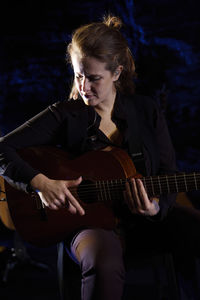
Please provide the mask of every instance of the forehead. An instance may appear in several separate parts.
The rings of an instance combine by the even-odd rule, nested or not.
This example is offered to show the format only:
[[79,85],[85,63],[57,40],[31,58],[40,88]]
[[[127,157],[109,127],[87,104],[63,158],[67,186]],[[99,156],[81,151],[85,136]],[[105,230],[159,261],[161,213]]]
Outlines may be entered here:
[[110,71],[106,70],[106,63],[99,60],[93,57],[81,57],[78,55],[74,54],[73,56],[72,54],[72,63],[74,71],[74,72],[90,74],[99,74],[107,72],[109,72]]

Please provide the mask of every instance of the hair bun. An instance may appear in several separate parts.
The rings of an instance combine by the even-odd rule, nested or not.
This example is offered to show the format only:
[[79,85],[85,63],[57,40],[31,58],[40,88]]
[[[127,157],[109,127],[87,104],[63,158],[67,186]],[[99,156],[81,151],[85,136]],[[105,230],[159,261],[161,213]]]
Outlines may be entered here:
[[104,16],[103,21],[103,23],[109,27],[116,28],[116,29],[120,29],[122,26],[122,22],[120,18],[115,16],[109,15],[108,16]]

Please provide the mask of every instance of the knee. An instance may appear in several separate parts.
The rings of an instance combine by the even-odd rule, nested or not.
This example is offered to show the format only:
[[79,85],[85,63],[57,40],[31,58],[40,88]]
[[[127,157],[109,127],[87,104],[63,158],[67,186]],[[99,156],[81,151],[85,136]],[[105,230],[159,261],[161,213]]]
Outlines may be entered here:
[[82,232],[76,240],[74,244],[74,251],[80,263],[82,274],[84,276],[90,274],[124,274],[124,269],[122,249],[121,244],[119,240],[114,233],[108,231],[102,230],[87,230]]
[[110,255],[106,255],[106,253],[105,252],[102,256],[102,253],[88,252],[87,254],[82,257],[81,264],[82,273],[83,277],[88,276],[94,274],[98,276],[98,277],[102,277],[107,278],[108,281],[113,276],[125,277],[125,273],[124,264],[122,256]]
[[118,276],[116,277],[124,278],[125,276],[124,261],[123,263],[122,257],[120,260],[120,256],[118,259],[109,257],[109,259],[98,260],[96,264],[96,274],[100,277],[104,277],[106,281],[107,279],[108,281],[112,278]]

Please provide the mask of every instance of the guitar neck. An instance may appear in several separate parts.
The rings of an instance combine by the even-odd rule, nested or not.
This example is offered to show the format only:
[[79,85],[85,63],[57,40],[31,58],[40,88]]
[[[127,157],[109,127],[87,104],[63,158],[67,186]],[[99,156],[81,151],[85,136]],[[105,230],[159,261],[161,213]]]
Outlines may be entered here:
[[[142,181],[149,197],[184,192],[192,191],[196,190],[200,190],[200,173],[193,173],[189,174],[183,173],[177,173],[179,174],[153,176],[145,177],[141,178]],[[117,196],[119,192],[125,190],[125,183],[130,179],[114,179],[116,180],[102,181],[96,181],[95,184],[101,195],[101,198],[104,202],[104,199],[107,200],[111,198],[111,194]]]
[[149,196],[157,196],[166,194],[170,194],[182,192],[187,192],[191,191],[198,190],[200,189],[200,173],[194,173],[196,172],[189,174],[184,173],[180,173],[171,175],[164,175],[142,178],[143,183],[147,192]]

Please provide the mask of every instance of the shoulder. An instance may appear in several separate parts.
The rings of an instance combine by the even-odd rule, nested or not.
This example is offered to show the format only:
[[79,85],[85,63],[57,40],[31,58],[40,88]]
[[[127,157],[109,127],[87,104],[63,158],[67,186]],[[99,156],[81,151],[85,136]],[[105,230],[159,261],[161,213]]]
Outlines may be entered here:
[[73,100],[74,99],[70,99],[68,100],[60,101],[53,104],[48,107],[48,109],[55,117],[59,119],[63,119],[69,116],[75,117],[73,116],[78,116],[83,113],[86,113],[87,111],[87,107],[81,99]]
[[66,99],[68,100],[60,101],[55,103],[50,106],[49,105],[49,109],[53,111],[55,110],[59,111],[60,110],[64,111],[73,112],[79,111],[86,108],[86,106],[82,100],[80,99],[75,100],[71,99]]
[[136,95],[126,96],[125,95],[124,101],[126,101],[128,105],[132,106],[131,105],[136,107],[137,109],[146,110],[153,108],[156,106],[157,106],[156,100],[148,96],[141,95],[135,94]]
[[145,117],[149,117],[154,115],[158,112],[159,108],[159,106],[156,100],[148,96],[147,96],[135,94],[134,95],[128,96],[121,96],[121,98],[128,112],[133,110],[137,113],[144,115]]

